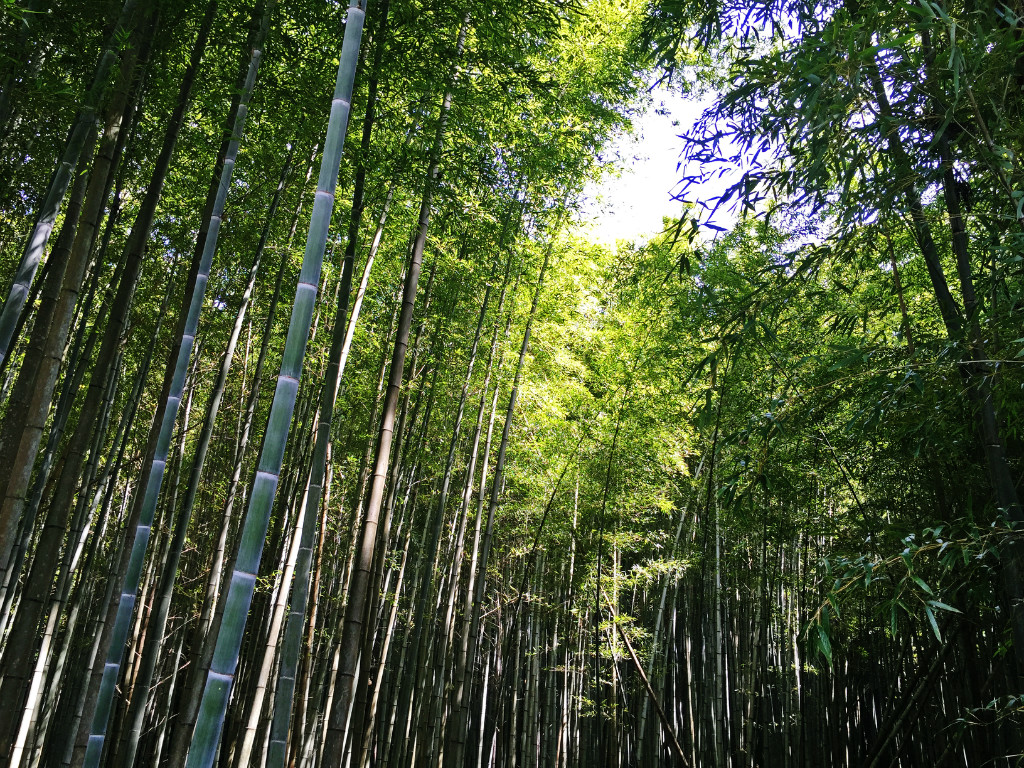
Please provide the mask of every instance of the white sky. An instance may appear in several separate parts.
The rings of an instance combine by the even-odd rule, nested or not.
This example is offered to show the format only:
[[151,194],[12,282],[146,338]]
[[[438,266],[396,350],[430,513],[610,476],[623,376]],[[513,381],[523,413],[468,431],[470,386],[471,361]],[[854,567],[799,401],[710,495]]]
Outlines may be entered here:
[[[689,130],[712,99],[713,95],[700,100],[684,97],[673,91],[660,88],[652,92],[652,101],[644,113],[634,121],[634,135],[618,137],[606,150],[610,166],[621,168],[621,173],[606,172],[600,182],[589,184],[584,191],[587,201],[580,221],[582,233],[596,242],[612,247],[619,239],[643,244],[663,229],[663,216],[678,217],[682,211],[682,203],[672,200],[671,194],[682,174],[682,169],[676,170],[683,142],[679,135]],[[722,223],[721,210],[715,219]],[[708,190],[709,198],[714,191]]]

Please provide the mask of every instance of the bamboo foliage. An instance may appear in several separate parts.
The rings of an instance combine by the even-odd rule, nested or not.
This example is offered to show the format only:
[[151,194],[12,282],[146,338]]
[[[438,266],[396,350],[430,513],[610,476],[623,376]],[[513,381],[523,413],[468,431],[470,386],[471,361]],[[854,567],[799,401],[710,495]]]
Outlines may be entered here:
[[[19,768],[98,766],[582,768],[1016,765],[1022,730],[1015,632],[1016,492],[1021,280],[1012,148],[1020,144],[1019,45],[1011,17],[946,5],[818,7],[664,0],[642,10],[599,0],[424,7],[386,0],[363,34],[363,5],[176,0],[137,8],[112,45],[122,6],[18,1],[0,11],[0,49],[9,52],[0,86],[0,272],[13,280],[83,105],[68,97],[69,84],[92,82],[104,50],[116,53],[94,111],[104,125],[84,144],[0,369],[0,461],[10,552],[0,564],[0,687],[4,757]],[[686,155],[677,169],[698,199],[667,231],[612,246],[579,226],[616,132],[667,118],[639,103],[650,73],[685,79],[708,92],[705,117],[678,130]],[[746,175],[723,196],[702,183],[709,169],[741,165]],[[748,213],[737,221],[714,218],[738,198]],[[347,115],[362,116],[362,135],[345,136]],[[335,88],[329,121],[314,100]]]

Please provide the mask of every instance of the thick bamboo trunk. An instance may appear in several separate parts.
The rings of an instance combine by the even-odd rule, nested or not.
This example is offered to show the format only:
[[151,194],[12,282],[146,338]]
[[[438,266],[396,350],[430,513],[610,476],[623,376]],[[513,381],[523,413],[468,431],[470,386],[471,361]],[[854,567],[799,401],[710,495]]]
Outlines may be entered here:
[[[352,208],[331,346],[320,398],[308,493],[309,503],[306,520],[300,535],[299,557],[282,647],[278,682],[270,733],[267,760],[269,768],[282,768],[286,757],[287,739],[308,596],[315,532],[320,526],[320,507],[329,456],[334,408],[352,335],[358,316],[358,305],[353,309],[351,321],[348,316],[357,240],[364,206],[363,195],[366,171],[365,163],[360,162],[354,185]],[[375,114],[382,55],[387,38],[388,0],[384,0],[381,8],[361,141],[361,158],[368,152]],[[360,303],[373,261],[371,256],[367,259],[358,299]],[[387,202],[382,217],[386,216]]]
[[196,728],[186,762],[187,768],[209,768],[214,761],[236,668],[247,615],[255,586],[255,580],[280,473],[313,315],[347,125],[365,12],[363,5],[356,0],[349,8],[318,187],[292,316],[264,444],[241,536],[239,551],[226,596],[225,621],[221,625],[197,718]]
[[[82,607],[83,587],[91,576],[91,567],[102,533],[102,527],[107,507],[91,534],[92,542],[81,568],[76,599],[69,599],[73,575],[78,569],[89,535],[90,524],[96,505],[90,503],[90,495],[83,492],[71,524],[57,579],[57,585],[45,627],[33,677],[26,712],[12,758],[12,765],[17,765],[28,736],[35,733],[37,719],[44,704],[44,685],[48,677],[52,678],[48,698],[52,699],[56,692],[52,690],[59,680]],[[109,421],[120,376],[120,356],[113,370],[114,374],[107,386],[96,440],[93,447],[94,454]],[[174,282],[173,277],[168,283],[160,309],[156,327],[158,332],[167,311]],[[56,625],[69,606],[70,614],[66,617],[62,642],[52,650]],[[129,409],[137,403],[140,390],[137,386],[129,399]],[[142,366],[142,379],[148,370],[148,362],[152,355],[148,355]],[[115,454],[120,453],[115,439]],[[87,489],[90,484],[87,480],[83,484]],[[55,673],[50,671],[55,661]],[[96,466],[91,462],[91,470]]]
[[[277,274],[248,398],[244,409],[240,433],[233,456],[233,467],[216,540],[214,545],[198,621],[189,644],[191,649],[188,675],[183,685],[177,713],[168,739],[167,756],[168,764],[173,768],[179,768],[184,764],[202,693],[202,686],[212,658],[213,648],[223,612],[222,575],[233,570],[234,560],[233,555],[225,568],[225,558],[228,548],[228,539],[234,515],[234,506],[252,426],[277,309],[285,265],[282,258]],[[192,472],[202,471],[197,461]],[[200,478],[196,477],[197,486]]]
[[[174,528],[174,535],[157,594],[157,606],[142,653],[142,671],[139,684],[143,692],[148,690],[153,678],[158,655],[161,651],[180,559],[218,413],[226,388],[236,348],[245,320],[269,233],[291,165],[291,156],[289,155],[267,214],[261,238],[249,272],[248,278],[208,404],[193,457],[185,494]],[[133,699],[127,716],[129,738],[121,747],[120,758],[113,763],[124,768],[131,768],[138,745],[138,740],[148,701],[146,696],[137,694]],[[215,245],[215,235],[206,241]]]
[[[264,13],[257,39],[254,43],[232,129],[232,135],[217,184],[218,191],[187,311],[187,318],[176,358],[169,368],[173,382],[165,402],[155,456],[142,483],[144,500],[131,548],[130,561],[140,563],[145,557],[167,461],[169,442],[185,386],[184,373],[189,364],[213,259],[217,246],[221,221],[241,138],[244,132],[248,102],[254,86],[273,7],[272,1]],[[156,612],[149,623],[152,630],[149,653],[143,653],[142,694],[134,697],[128,719],[130,734],[121,751],[121,763],[129,768],[133,762],[159,646],[162,642],[179,561],[192,511],[193,495],[181,508],[158,593]],[[109,646],[99,695],[101,702],[111,699],[125,649],[127,625],[122,623],[115,627]],[[85,760],[86,768],[98,767],[103,747],[110,709],[96,708]],[[130,568],[125,577],[118,609],[119,617],[132,611],[138,587],[138,573]],[[235,344],[242,324],[240,318],[236,322],[230,346]],[[207,12],[208,27],[217,6],[212,2]],[[208,445],[213,421],[208,417],[205,432]],[[255,261],[248,292],[255,275]],[[219,397],[215,395],[214,402],[219,405]]]
[[[142,386],[147,378],[154,351],[150,346],[136,375],[136,382],[122,412],[111,450],[114,458],[105,469],[93,495],[83,493],[83,500],[92,529],[91,540],[82,569],[83,576],[78,585],[79,591],[91,581],[86,575],[92,574],[92,562],[99,555],[113,501],[113,496],[119,472],[125,461],[126,437],[135,421],[141,399]],[[95,639],[86,645],[89,649],[87,663],[68,666],[68,673],[61,682],[61,699],[58,708],[65,703],[73,708],[66,717],[56,716],[56,721],[66,725],[70,720],[71,726],[48,733],[46,749],[49,757],[43,757],[46,765],[67,764],[89,688],[88,681],[102,633],[103,621],[99,607],[107,605],[114,589],[113,580],[107,579],[107,594],[100,602],[92,604],[89,636]],[[159,312],[155,330],[157,335],[166,316],[175,281],[172,272]],[[68,632],[65,645],[73,641],[72,633]],[[76,602],[86,599],[81,595]],[[73,697],[75,704],[69,704]]]

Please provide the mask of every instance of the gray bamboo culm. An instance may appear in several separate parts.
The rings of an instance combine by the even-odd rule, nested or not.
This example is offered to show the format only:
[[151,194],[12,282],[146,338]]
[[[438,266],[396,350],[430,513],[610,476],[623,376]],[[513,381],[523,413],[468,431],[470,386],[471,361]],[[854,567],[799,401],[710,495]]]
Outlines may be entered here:
[[[143,505],[131,548],[130,564],[125,575],[90,732],[83,768],[95,768],[100,764],[117,681],[129,632],[163,477],[177,413],[182,397],[201,310],[219,235],[222,217],[247,116],[247,106],[253,90],[262,54],[260,43],[253,50],[224,163],[199,268],[189,306],[185,328],[174,369],[174,375],[163,418],[153,462],[146,480]],[[265,39],[271,16],[269,7],[262,20],[259,41]]]
[[27,299],[29,291],[45,250],[90,131],[95,131],[96,118],[111,68],[118,57],[119,40],[134,14],[138,0],[126,0],[121,10],[117,25],[110,35],[107,46],[101,55],[90,88],[76,117],[62,156],[48,187],[31,233],[27,241],[7,298],[0,313],[0,364],[7,357],[15,341],[14,336],[18,321]]
[[349,5],[344,37],[317,188],[300,276],[282,358],[281,368],[268,420],[265,439],[244,522],[234,570],[229,583],[224,614],[205,686],[185,768],[211,768],[216,755],[247,617],[280,473],[312,319],[335,197],[335,191],[350,111],[351,99],[365,17],[365,0],[354,0]]

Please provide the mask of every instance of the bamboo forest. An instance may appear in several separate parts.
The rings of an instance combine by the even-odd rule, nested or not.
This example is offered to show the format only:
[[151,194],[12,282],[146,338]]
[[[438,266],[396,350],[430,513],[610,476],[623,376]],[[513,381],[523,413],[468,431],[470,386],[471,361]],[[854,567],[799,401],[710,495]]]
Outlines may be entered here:
[[[1024,2],[1015,0],[0,0],[0,765],[20,768],[1006,768],[1024,764]],[[613,221],[634,227],[626,235],[601,233]],[[655,121],[675,143],[655,146]]]

